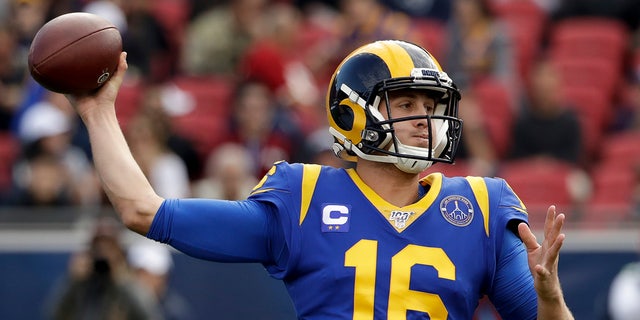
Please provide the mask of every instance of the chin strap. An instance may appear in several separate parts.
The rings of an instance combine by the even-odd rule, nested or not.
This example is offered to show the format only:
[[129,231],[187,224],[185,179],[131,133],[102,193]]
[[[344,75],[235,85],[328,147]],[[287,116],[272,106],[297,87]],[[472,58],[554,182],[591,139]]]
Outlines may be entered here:
[[[430,161],[422,159],[416,159],[400,157],[393,157],[397,159],[397,160],[394,164],[398,169],[404,172],[414,174],[420,173],[432,165],[434,161]],[[429,150],[425,148],[408,147],[399,142],[398,143],[398,149],[397,153],[403,154],[420,155],[427,157]],[[390,147],[390,151],[396,152],[394,144]]]

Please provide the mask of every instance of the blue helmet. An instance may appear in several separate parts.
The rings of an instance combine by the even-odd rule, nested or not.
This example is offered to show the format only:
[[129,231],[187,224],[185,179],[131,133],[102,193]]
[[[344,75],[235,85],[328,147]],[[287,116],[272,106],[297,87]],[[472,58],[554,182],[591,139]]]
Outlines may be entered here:
[[[337,156],[346,160],[355,161],[359,158],[379,162],[394,163],[402,172],[419,173],[435,162],[452,163],[461,138],[462,121],[458,116],[458,106],[461,95],[453,82],[443,70],[435,58],[426,50],[412,43],[396,40],[386,40],[371,43],[358,48],[344,59],[333,74],[327,95],[326,106],[330,132],[334,138],[333,149]],[[421,116],[429,120],[429,130],[434,136],[429,138],[429,148],[424,148],[404,145],[394,135],[394,123],[416,119],[416,117],[386,119],[378,109],[380,103],[384,98],[388,106],[389,92],[402,89],[425,90],[429,95],[438,97],[434,114]]]

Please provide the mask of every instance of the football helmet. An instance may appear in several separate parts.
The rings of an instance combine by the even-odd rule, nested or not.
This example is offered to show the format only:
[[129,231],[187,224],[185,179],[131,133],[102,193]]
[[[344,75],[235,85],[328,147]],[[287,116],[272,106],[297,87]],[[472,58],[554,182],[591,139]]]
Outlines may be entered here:
[[[426,50],[412,43],[396,40],[384,40],[367,44],[355,50],[344,59],[333,74],[327,95],[326,106],[330,132],[334,138],[333,151],[339,158],[355,162],[359,158],[378,162],[393,163],[402,171],[410,173],[420,173],[435,162],[452,163],[461,138],[462,120],[458,118],[458,106],[461,96],[455,84],[443,70],[435,58]],[[437,95],[435,112],[431,115],[393,118],[388,110],[386,119],[379,107],[383,98],[389,106],[389,91],[406,90],[426,90],[429,96]],[[425,117],[431,134],[428,148],[405,145],[394,134],[394,124],[403,121],[409,121]]]

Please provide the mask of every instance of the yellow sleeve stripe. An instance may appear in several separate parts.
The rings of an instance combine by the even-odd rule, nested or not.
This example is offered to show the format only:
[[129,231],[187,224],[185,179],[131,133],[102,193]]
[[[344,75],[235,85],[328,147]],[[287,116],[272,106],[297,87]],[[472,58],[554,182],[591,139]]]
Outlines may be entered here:
[[268,192],[276,189],[272,188],[264,188],[266,189],[262,189],[256,190],[251,192],[251,195],[260,194],[266,192]]
[[481,177],[470,177],[466,177],[471,187],[475,197],[480,207],[482,217],[483,217],[484,226],[487,237],[489,237],[489,214],[490,216],[489,207],[488,191],[484,179]]
[[301,203],[299,219],[299,225],[301,225],[306,217],[310,204],[321,170],[321,165],[305,164],[304,166],[302,179],[301,198]]
[[259,182],[252,190],[250,194],[255,194],[264,192],[273,189],[264,190],[260,190],[264,185],[270,176],[274,174],[276,171],[276,167],[274,164],[270,169],[263,177]]
[[513,190],[509,184],[507,182],[506,184],[507,186],[510,190],[518,199],[520,206],[520,207],[512,206],[510,207],[521,212],[528,215],[527,209],[525,205],[522,201]]

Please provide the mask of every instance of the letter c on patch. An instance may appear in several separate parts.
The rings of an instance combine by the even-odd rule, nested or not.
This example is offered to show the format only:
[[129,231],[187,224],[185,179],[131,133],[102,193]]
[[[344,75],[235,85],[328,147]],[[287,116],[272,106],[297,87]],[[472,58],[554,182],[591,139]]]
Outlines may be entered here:
[[342,205],[328,205],[323,208],[322,218],[323,224],[328,225],[342,225],[348,222],[348,216],[349,210],[346,206]]

